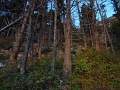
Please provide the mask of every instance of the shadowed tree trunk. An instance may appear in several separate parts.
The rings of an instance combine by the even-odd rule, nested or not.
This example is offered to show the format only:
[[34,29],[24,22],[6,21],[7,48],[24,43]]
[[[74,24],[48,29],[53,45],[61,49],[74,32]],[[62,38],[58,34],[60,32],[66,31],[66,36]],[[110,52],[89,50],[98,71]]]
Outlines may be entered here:
[[28,8],[28,12],[27,12],[25,17],[23,21],[21,29],[19,28],[18,27],[18,32],[16,32],[15,37],[15,41],[13,45],[14,47],[13,46],[13,51],[10,57],[10,61],[11,60],[17,59],[17,55],[19,51],[21,44],[21,40],[23,36],[24,30],[25,30],[26,22],[27,22],[30,11]]
[[98,53],[100,50],[100,45],[99,40],[100,42],[99,37],[99,31],[97,29],[95,32],[95,48]]
[[91,39],[92,43],[93,48],[95,46],[96,48],[96,43],[93,42],[96,40],[95,32],[96,34],[96,20],[95,15],[94,4],[94,0],[89,0],[90,2],[91,14],[92,14],[91,17],[91,22],[92,20],[91,25],[91,37],[92,41]]
[[81,12],[80,14],[79,4],[78,0],[77,1],[77,6],[79,17],[80,24],[82,31],[83,35],[84,47],[86,51],[87,46],[87,42],[84,29],[82,25],[84,24],[82,23],[83,21],[81,18]]
[[[46,23],[46,14],[47,2],[49,1],[45,0],[41,0],[42,10],[41,8],[40,13],[42,13],[41,18],[42,16],[41,20],[42,19],[40,22],[40,28],[38,36],[38,57],[40,60],[42,53],[42,46],[45,42],[45,37]],[[44,2],[44,6],[43,4]]]
[[52,0],[51,1],[51,6],[50,19],[50,23],[49,36],[49,45],[51,45],[52,41],[52,33],[51,35],[52,27],[52,19],[53,15],[52,11],[53,13],[52,8]]
[[[46,19],[45,21],[46,14],[46,10],[44,6],[42,13],[43,11],[42,15],[42,19],[40,25],[41,23],[40,28],[38,38],[38,57],[40,60],[42,53],[42,44],[45,43],[45,39],[44,41],[45,37],[45,29],[46,21],[45,23]],[[45,3],[47,3],[46,0]]]
[[[37,26],[37,22],[38,18],[36,18],[35,19],[34,24],[32,25],[34,25],[32,29],[33,29],[32,36],[31,37],[30,48],[29,52],[30,50],[30,57],[33,58],[34,53],[35,55],[33,46],[34,42],[34,34]],[[38,17],[38,15],[36,16]]]
[[71,59],[71,39],[70,41],[71,37],[71,33],[70,30],[71,32],[70,27],[70,0],[66,0],[67,7],[66,8],[66,23],[64,29],[65,43],[65,51],[64,56],[63,69],[63,77],[66,77],[71,76],[72,72],[71,68],[72,70]]
[[35,4],[35,0],[32,1],[32,0],[30,2],[31,7],[30,5],[31,9],[30,7],[31,10],[29,18],[28,33],[27,31],[28,37],[27,35],[27,40],[24,53],[23,55],[21,67],[21,74],[24,74],[26,71],[26,65],[28,57],[28,53],[30,45],[32,33],[31,24],[32,26],[32,17],[34,9]]
[[[42,24],[41,24],[41,29],[40,28],[39,35],[38,35],[38,57],[39,59],[41,58],[41,54],[42,54],[42,43],[43,43],[43,40],[42,39],[43,39],[43,27],[44,27],[44,25],[42,21]],[[44,16],[44,15],[43,15]],[[43,18],[44,18],[44,17]],[[43,21],[43,20],[42,20]]]
[[56,49],[57,39],[56,41],[57,37],[56,39],[57,26],[57,0],[54,0],[55,6],[55,11],[54,24],[54,39],[53,52],[52,60],[52,64],[51,71],[53,75],[54,73],[54,66],[56,58]]

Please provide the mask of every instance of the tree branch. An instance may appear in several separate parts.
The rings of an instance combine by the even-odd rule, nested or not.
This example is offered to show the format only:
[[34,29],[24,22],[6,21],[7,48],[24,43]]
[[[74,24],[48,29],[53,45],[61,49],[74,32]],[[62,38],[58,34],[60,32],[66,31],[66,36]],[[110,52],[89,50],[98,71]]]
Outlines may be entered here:
[[27,14],[23,15],[13,22],[9,24],[1,29],[0,30],[1,33],[3,31],[14,24],[23,18],[23,17]]

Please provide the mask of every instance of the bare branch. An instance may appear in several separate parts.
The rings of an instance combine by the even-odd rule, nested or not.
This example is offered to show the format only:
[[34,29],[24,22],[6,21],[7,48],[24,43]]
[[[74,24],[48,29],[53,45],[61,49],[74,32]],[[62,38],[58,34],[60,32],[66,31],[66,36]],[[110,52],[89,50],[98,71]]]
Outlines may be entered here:
[[13,22],[9,24],[1,29],[0,30],[1,33],[3,31],[14,24],[23,18],[23,17],[27,14],[23,15]]

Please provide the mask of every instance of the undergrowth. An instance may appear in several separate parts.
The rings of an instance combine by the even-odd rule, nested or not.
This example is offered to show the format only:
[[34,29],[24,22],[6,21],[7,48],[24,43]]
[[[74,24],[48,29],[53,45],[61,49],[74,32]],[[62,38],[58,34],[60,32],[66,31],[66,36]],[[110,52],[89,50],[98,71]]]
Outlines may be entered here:
[[63,58],[56,60],[55,67],[55,75],[52,75],[51,72],[51,63],[52,59],[49,57],[43,57],[40,59],[35,58],[33,59],[29,59],[27,63],[27,70],[29,74],[28,76],[24,76],[17,72],[17,62],[19,61],[14,61],[7,67],[1,68],[0,71],[0,90],[66,90],[64,89],[69,90],[119,90],[120,86],[120,71],[119,73],[120,67],[120,57],[116,56],[118,55],[113,55],[109,53],[97,53],[94,51],[95,50],[91,48],[85,51],[78,50],[76,54],[72,59],[72,64],[73,68],[72,71],[72,76],[67,79],[63,79],[62,76]]
[[109,53],[106,53],[108,54],[101,52],[103,53],[97,53],[94,51],[95,50],[91,48],[87,50],[84,53],[84,54],[80,51],[79,50],[76,54],[76,57],[74,57],[73,61],[75,65],[73,68],[73,74],[71,78],[70,85],[70,89],[77,90],[79,89],[74,89],[77,88],[78,88],[82,90],[119,90],[120,86],[120,71],[119,73],[120,67],[120,62],[118,58],[117,56],[116,58],[116,56]]

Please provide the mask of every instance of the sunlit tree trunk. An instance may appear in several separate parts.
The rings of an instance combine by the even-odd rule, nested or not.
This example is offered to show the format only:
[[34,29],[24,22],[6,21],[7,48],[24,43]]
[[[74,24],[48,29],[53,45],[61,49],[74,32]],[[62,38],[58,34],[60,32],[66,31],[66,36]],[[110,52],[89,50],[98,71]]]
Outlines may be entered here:
[[70,76],[72,74],[72,70],[71,57],[71,39],[70,41],[71,37],[71,33],[70,30],[71,32],[70,27],[70,0],[66,0],[66,5],[67,3],[66,10],[66,23],[64,29],[65,43],[65,51],[64,56],[63,69],[63,76],[66,77]]

